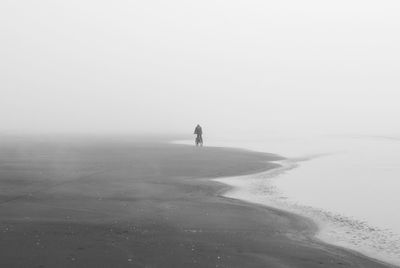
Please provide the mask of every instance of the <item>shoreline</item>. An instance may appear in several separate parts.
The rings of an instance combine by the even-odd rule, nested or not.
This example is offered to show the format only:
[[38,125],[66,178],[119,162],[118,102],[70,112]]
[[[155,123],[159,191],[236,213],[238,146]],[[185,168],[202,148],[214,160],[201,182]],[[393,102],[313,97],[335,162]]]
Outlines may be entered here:
[[[279,162],[280,166],[273,169],[246,175],[221,178],[215,178],[210,180],[226,185],[225,190],[219,194],[226,198],[238,200],[249,203],[279,210],[310,220],[313,224],[309,225],[311,238],[315,240],[331,246],[335,246],[355,253],[388,266],[393,267],[400,267],[400,260],[384,254],[379,255],[379,252],[369,251],[365,249],[360,249],[349,243],[344,242],[338,243],[326,233],[336,227],[327,227],[326,219],[321,219],[321,215],[325,214],[331,217],[340,217],[340,221],[348,221],[360,225],[366,224],[338,215],[334,215],[324,211],[315,209],[311,207],[299,205],[290,201],[286,201],[286,197],[282,196],[278,189],[273,185],[273,181],[281,174],[297,167],[295,163],[291,163],[286,165]],[[263,196],[266,198],[257,199],[257,197],[250,195],[249,181],[255,178],[257,179],[270,180],[265,184],[261,186],[265,187],[268,183],[266,191],[268,196]],[[371,229],[367,224],[364,229]],[[305,212],[305,210],[313,210],[310,212]],[[283,199],[283,202],[278,199]]]
[[[400,267],[400,236],[394,234],[390,231],[382,229],[372,226],[365,222],[323,209],[311,206],[307,206],[290,199],[275,185],[278,177],[291,170],[298,167],[304,160],[311,161],[316,157],[313,154],[312,157],[302,157],[288,158],[280,165],[285,165],[286,167],[279,168],[275,171],[271,170],[264,172],[255,173],[250,176],[235,176],[231,178],[223,178],[214,180],[229,186],[223,196],[240,200],[251,203],[278,209],[310,219],[318,226],[319,231],[315,232],[314,238],[320,241],[327,244],[350,250],[367,257],[396,267]],[[190,142],[182,140],[174,143],[189,145]],[[252,147],[244,150],[256,152],[263,152]],[[255,187],[248,189],[251,183],[257,185],[258,189]],[[265,193],[259,193],[261,188]],[[236,193],[241,190],[243,193]],[[228,145],[230,149],[233,146]]]
[[220,192],[228,186],[209,180],[248,174],[274,167],[273,161],[282,160],[277,155],[224,148],[205,147],[200,149],[186,146],[152,143],[106,142],[83,144],[53,142],[41,143],[10,144],[3,146],[0,155],[3,167],[0,171],[0,250],[0,266],[9,267],[174,267],[303,267],[307,268],[322,267],[390,267],[344,249],[325,244],[310,238],[310,227],[313,223],[309,219],[277,209],[221,197]]

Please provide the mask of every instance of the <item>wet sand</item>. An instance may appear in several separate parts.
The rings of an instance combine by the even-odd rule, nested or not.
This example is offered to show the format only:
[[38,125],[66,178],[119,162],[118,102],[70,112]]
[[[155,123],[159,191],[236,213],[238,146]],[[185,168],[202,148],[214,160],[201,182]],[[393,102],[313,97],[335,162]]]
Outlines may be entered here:
[[310,220],[278,210],[225,198],[220,195],[227,186],[205,179],[226,176],[235,176],[263,171],[277,166],[266,161],[279,160],[280,156],[222,148],[196,148],[188,146],[150,143],[116,142],[64,142],[59,143],[31,142],[14,142],[0,145],[0,267],[310,267],[389,267],[355,253],[316,241],[313,237],[317,227]]

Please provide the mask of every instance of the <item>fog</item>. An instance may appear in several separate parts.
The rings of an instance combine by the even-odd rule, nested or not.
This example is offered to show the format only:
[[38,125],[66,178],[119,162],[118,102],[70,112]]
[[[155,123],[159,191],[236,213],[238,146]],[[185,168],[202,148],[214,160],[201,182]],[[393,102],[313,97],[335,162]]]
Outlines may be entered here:
[[253,0],[154,1],[50,0],[46,1],[4,0],[0,4],[0,131],[10,133],[97,133],[112,134],[151,133],[191,133],[197,123],[202,125],[206,134],[221,136],[261,136],[269,134],[346,133],[363,133],[385,135],[399,135],[400,59],[400,5],[398,1],[275,1]]

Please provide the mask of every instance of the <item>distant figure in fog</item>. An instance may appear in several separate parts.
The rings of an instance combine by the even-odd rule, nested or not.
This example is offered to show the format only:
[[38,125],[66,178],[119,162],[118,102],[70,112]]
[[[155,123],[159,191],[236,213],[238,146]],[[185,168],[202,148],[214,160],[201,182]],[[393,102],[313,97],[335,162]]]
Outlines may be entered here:
[[202,131],[202,129],[200,125],[198,124],[195,129],[193,133],[197,135],[196,138],[195,142],[196,146],[203,146]]

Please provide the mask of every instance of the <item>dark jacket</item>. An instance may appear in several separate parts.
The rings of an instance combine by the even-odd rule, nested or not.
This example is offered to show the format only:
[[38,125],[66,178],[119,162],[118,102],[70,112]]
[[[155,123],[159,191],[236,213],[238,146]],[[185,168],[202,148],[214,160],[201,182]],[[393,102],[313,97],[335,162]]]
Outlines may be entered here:
[[202,135],[202,128],[199,126],[197,126],[194,131],[194,134],[201,135]]

